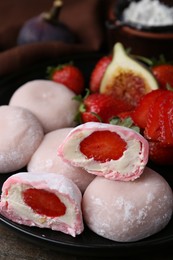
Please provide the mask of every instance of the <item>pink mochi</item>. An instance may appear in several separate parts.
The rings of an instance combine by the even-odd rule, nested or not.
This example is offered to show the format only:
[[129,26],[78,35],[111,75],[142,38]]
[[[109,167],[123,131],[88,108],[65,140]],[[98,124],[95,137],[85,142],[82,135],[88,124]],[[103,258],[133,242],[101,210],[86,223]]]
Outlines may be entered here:
[[26,83],[17,89],[13,94],[8,105],[12,106],[16,106],[23,107],[29,110],[38,118],[42,125],[45,133],[61,128],[74,126],[76,124],[74,120],[78,110],[79,103],[72,98],[75,96],[75,93],[62,84],[57,83],[50,80],[33,80]]
[[[141,135],[135,131],[131,129],[125,127],[114,125],[102,123],[97,123],[94,122],[90,123],[86,123],[78,126],[73,129],[58,148],[58,155],[66,162],[74,166],[83,168],[90,173],[95,175],[102,176],[109,179],[113,180],[132,181],[140,177],[148,161],[149,147],[147,140]],[[92,158],[88,158],[81,152],[80,147],[80,143],[87,137],[96,131],[103,131],[105,130],[117,133],[126,143],[126,149],[123,154],[119,159],[115,160],[112,159],[105,162],[97,161]],[[115,150],[116,152],[116,145]]]
[[43,139],[44,135],[43,129],[38,119],[29,111],[23,108],[4,105],[5,106],[0,106],[0,116],[1,120],[0,131],[0,173],[6,173],[16,171],[26,166],[30,159],[32,155],[38,147]]
[[171,218],[173,210],[173,196],[172,191],[169,185],[163,177],[154,171],[146,167],[140,178],[132,182],[114,181],[101,177],[96,177],[87,188],[83,196],[82,207],[84,220],[86,224],[92,231],[101,236],[108,239],[119,242],[132,242],[140,240],[150,236],[162,230],[169,222]]

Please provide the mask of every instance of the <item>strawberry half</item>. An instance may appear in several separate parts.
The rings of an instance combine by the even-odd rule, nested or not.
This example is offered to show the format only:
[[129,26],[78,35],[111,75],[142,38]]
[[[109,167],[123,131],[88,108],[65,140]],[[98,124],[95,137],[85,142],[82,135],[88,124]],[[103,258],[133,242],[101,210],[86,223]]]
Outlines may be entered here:
[[80,69],[72,64],[70,63],[68,64],[63,64],[56,67],[48,67],[47,71],[49,75],[48,78],[51,80],[55,81],[55,82],[63,84],[75,93],[78,94],[79,94],[83,93],[84,89],[84,77]]

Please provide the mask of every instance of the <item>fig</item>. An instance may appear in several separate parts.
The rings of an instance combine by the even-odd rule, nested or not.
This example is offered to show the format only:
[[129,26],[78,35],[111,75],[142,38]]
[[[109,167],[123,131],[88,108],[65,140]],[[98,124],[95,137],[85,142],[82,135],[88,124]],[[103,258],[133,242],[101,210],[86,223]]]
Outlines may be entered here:
[[121,43],[117,42],[114,46],[113,51],[113,56],[112,60],[109,64],[103,76],[100,87],[100,92],[103,93],[114,95],[119,98],[124,100],[128,103],[135,107],[141,97],[147,93],[153,90],[158,89],[158,84],[156,80],[152,74],[147,67],[140,63],[129,55],[126,51],[124,47]]
[[37,16],[30,19],[26,21],[19,32],[19,34],[17,40],[17,44],[20,45],[38,42],[49,41],[61,41],[67,43],[74,43],[75,41],[75,36],[66,25],[59,21],[58,22],[58,17],[63,3],[61,0],[57,0],[53,2],[53,5],[49,12],[45,13],[42,13]]

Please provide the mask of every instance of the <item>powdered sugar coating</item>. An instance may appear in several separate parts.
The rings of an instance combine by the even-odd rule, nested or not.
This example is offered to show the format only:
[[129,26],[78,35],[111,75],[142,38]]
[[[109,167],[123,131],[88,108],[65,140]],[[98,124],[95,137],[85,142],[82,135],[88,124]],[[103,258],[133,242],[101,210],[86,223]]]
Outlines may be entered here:
[[[22,172],[13,175],[6,180],[3,185],[0,206],[0,213],[6,217],[17,223],[30,226],[36,226],[42,228],[48,228],[59,231],[75,236],[83,231],[83,222],[81,208],[81,202],[82,196],[80,191],[76,185],[72,181],[67,178],[63,176],[52,173],[30,173]],[[64,203],[66,207],[65,215],[57,217],[50,217],[36,213],[24,202],[22,195],[23,191],[29,188],[42,189],[53,193],[58,196],[62,203]]]
[[[148,143],[144,137],[133,130],[125,127],[114,125],[102,123],[87,123],[80,125],[73,129],[59,147],[58,150],[58,154],[62,159],[71,164],[75,166],[84,168],[87,171],[95,175],[102,176],[109,179],[116,180],[121,180],[126,181],[133,180],[139,177],[142,173],[144,168],[148,161],[148,157],[149,149]],[[80,142],[95,131],[101,131],[103,130],[108,130],[112,132],[116,132],[126,143],[126,149],[121,157],[117,160],[113,160],[107,161],[103,163],[94,160],[94,158],[87,158],[80,150]]]
[[79,102],[72,99],[76,94],[65,86],[61,84],[48,80],[33,80],[26,83],[17,89],[13,94],[10,100],[9,105],[14,106],[18,106],[23,107],[29,109],[32,113],[36,115],[40,121],[43,127],[45,133],[61,128],[66,127],[70,127],[75,125],[74,119],[79,105]]
[[18,170],[26,165],[29,161],[32,155],[42,141],[44,135],[42,127],[40,123],[36,117],[32,113],[25,109],[17,107],[5,106],[1,106],[0,109],[1,126],[0,129],[0,173],[6,173]]
[[82,193],[83,193],[86,188],[88,185],[95,177],[94,175],[90,174],[83,169],[78,167],[75,167],[63,161],[61,157],[57,155],[57,147],[60,145],[67,135],[73,128],[63,128],[48,133],[45,135],[43,140],[36,151],[35,152],[32,156],[30,162],[28,163],[27,170],[30,172],[53,172],[58,174],[62,174],[70,179],[78,186]]
[[84,220],[90,229],[99,235],[114,241],[123,242],[130,242],[137,241],[150,236],[160,231],[167,225],[171,218],[173,210],[173,196],[171,188],[161,175],[146,167],[141,177],[133,182],[125,182],[108,180],[102,177],[96,177],[93,181],[87,188],[84,194],[82,204]]

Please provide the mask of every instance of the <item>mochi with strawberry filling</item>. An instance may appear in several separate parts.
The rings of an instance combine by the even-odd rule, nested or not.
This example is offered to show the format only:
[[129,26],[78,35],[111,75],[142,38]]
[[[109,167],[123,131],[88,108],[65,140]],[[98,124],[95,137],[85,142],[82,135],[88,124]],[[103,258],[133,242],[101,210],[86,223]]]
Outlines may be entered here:
[[149,149],[148,143],[144,137],[135,131],[131,129],[125,127],[114,125],[109,124],[92,122],[83,124],[76,127],[70,132],[66,138],[58,148],[58,155],[62,157],[62,159],[71,164],[75,166],[84,168],[87,171],[92,174],[103,176],[106,178],[114,180],[132,181],[139,177],[142,173],[148,161],[148,157]]
[[17,223],[29,226],[35,226],[41,228],[48,228],[68,234],[74,237],[82,232],[84,228],[81,209],[81,202],[82,196],[80,191],[76,185],[69,179],[63,176],[52,173],[30,173],[23,172],[12,175],[3,183],[0,205],[0,213],[7,218]]

